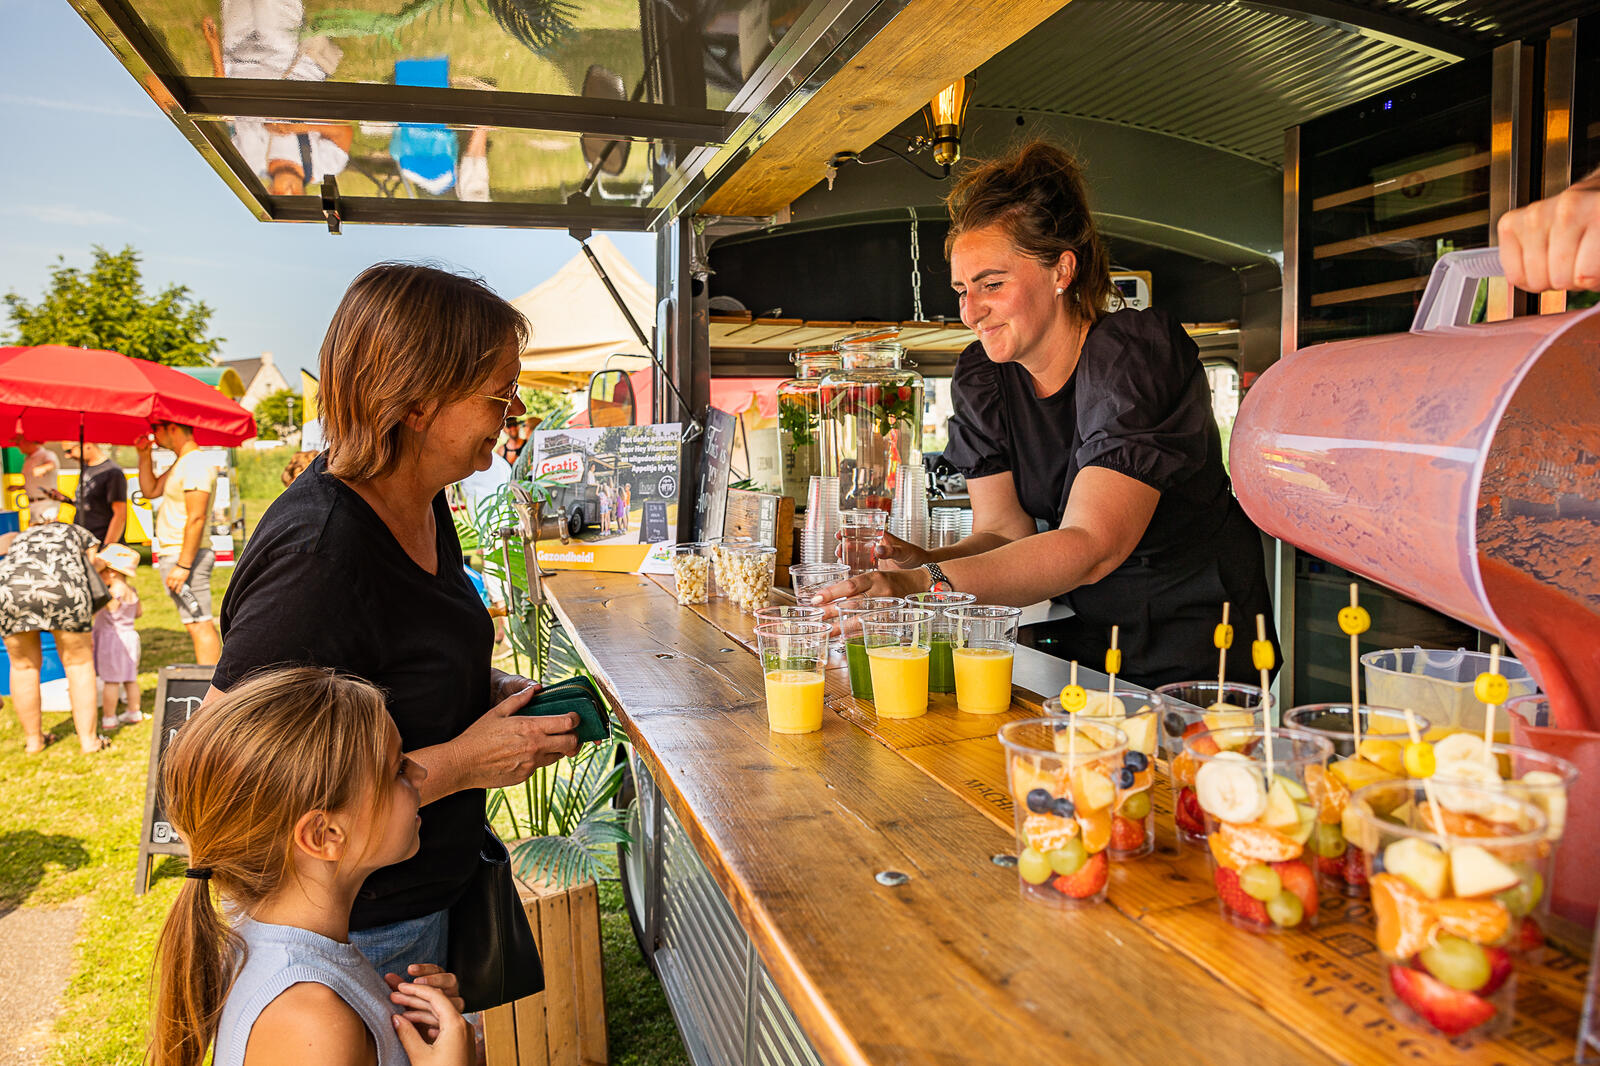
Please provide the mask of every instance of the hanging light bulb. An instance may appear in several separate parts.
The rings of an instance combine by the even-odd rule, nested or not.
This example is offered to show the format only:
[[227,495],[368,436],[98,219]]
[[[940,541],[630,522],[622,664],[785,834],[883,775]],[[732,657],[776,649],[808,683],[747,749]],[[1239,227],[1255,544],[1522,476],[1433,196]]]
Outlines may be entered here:
[[928,131],[928,139],[932,145],[934,161],[947,169],[961,158],[960,140],[966,114],[976,83],[975,76],[967,75],[941,90],[922,110]]

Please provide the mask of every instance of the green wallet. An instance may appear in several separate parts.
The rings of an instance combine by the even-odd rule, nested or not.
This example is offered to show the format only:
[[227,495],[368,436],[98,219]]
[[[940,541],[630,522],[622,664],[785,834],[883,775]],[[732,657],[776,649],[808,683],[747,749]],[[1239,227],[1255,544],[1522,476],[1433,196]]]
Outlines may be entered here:
[[544,688],[515,714],[526,716],[547,716],[576,713],[579,719],[576,735],[580,743],[606,740],[611,732],[604,699],[590,678],[579,676]]

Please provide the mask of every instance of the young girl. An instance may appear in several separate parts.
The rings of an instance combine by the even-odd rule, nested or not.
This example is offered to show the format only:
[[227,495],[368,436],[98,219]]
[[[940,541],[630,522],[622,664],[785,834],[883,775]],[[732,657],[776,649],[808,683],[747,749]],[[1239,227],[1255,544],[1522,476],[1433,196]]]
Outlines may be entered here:
[[[414,855],[418,847],[418,786],[427,772],[402,754],[399,734],[374,686],[330,671],[300,666],[259,674],[206,704],[182,729],[166,756],[163,777],[168,817],[190,848],[190,867],[157,946],[155,1011],[149,1060],[156,1066],[199,1066],[214,1041],[214,1066],[305,1066],[316,1063],[434,1066],[470,1066],[475,1051],[472,1031],[459,1012],[455,978],[434,966],[409,966],[411,980],[379,975],[349,941],[349,916],[358,891],[370,873]],[[213,885],[226,907],[226,915],[212,900]]]
[[[141,598],[127,581],[135,575],[140,559],[136,551],[124,545],[114,544],[103,549],[96,557],[96,569],[109,588],[112,599],[95,617],[93,625],[94,667],[102,683],[102,729],[111,730],[122,724],[136,724],[142,721],[141,692],[137,679],[141,651],[140,638],[134,623],[142,614]],[[119,696],[126,696],[127,710],[118,715]]]

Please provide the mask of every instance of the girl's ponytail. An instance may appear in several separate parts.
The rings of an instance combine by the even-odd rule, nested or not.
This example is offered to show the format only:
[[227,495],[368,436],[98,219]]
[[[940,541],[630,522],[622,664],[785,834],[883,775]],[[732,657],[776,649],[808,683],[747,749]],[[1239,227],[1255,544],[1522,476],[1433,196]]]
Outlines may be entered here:
[[157,945],[153,995],[155,1005],[149,1058],[153,1066],[200,1066],[217,1032],[218,1021],[234,968],[232,957],[241,946],[212,900],[209,880],[186,877],[162,930]]
[[252,677],[203,707],[180,731],[163,760],[162,786],[168,820],[190,848],[193,877],[186,878],[160,936],[153,978],[154,1006],[148,1061],[154,1066],[199,1066],[217,1034],[223,1004],[242,959],[243,944],[212,897],[213,886],[235,912],[247,915],[294,877],[293,838],[295,824],[308,812],[348,810],[366,797],[377,807],[387,800],[392,726],[379,690],[364,682],[315,667],[283,668]]

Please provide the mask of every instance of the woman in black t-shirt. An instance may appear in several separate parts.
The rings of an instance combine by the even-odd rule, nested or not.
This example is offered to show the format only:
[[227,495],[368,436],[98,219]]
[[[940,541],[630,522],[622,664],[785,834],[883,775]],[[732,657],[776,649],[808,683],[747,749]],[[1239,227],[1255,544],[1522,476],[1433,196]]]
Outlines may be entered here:
[[[1225,600],[1252,638],[1256,613],[1271,617],[1260,537],[1230,492],[1209,390],[1196,345],[1165,311],[1103,310],[1114,301],[1107,253],[1092,223],[1077,164],[1061,149],[1038,141],[965,174],[948,199],[952,221],[946,248],[964,321],[979,337],[959,358],[952,382],[954,409],[945,456],[967,476],[974,518],[972,535],[953,546],[926,551],[887,535],[878,549],[881,570],[832,586],[827,595],[902,594],[945,586],[976,595],[979,602],[1024,605],[1052,597],[1066,601],[1075,615],[1049,626],[1055,653],[1099,667],[1116,624],[1127,679],[1149,686],[1216,675],[1212,634]],[[1249,655],[1229,656],[1230,676],[1252,678]]]
[[279,664],[311,664],[357,675],[381,687],[409,759],[424,768],[419,852],[412,858],[371,875],[351,910],[351,940],[380,970],[405,974],[407,963],[445,964],[448,911],[478,868],[486,789],[522,783],[535,769],[576,751],[576,716],[510,717],[538,689],[527,679],[490,669],[493,625],[466,576],[444,489],[474,472],[487,469],[505,417],[524,412],[516,389],[525,322],[516,310],[478,281],[419,265],[388,263],[368,268],[352,283],[335,314],[321,351],[320,412],[327,447],[267,510],[242,555],[220,615],[226,643],[214,675],[214,689],[226,691],[256,669]]

